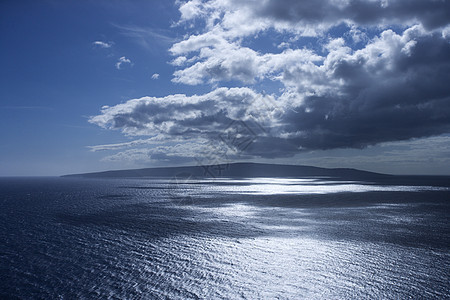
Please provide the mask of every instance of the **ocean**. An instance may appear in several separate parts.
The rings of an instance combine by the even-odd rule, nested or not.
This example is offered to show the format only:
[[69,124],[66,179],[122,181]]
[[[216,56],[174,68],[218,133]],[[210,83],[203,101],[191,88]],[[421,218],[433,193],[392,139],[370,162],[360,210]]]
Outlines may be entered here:
[[0,178],[0,299],[7,299],[324,299],[419,299],[450,299],[450,187],[430,184],[393,184],[359,181],[341,181],[317,177],[292,179],[274,178],[210,179],[162,178],[116,179],[48,178]]

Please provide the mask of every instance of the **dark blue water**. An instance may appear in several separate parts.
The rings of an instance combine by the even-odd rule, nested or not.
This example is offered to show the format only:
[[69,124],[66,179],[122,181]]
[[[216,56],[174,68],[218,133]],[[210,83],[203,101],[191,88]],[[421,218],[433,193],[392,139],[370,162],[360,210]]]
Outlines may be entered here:
[[2,178],[0,182],[0,298],[47,299],[67,298],[176,299],[222,298],[233,299],[283,299],[314,298],[318,299],[401,298],[450,299],[450,191],[448,187],[424,185],[388,185],[360,182],[338,182],[328,179],[309,178],[301,179],[184,180],[162,179],[108,179],[30,178],[14,179]]

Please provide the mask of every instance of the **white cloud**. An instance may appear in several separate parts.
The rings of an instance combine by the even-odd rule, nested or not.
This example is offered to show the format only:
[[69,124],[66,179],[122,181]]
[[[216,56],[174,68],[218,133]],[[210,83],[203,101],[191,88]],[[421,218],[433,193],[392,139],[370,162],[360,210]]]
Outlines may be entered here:
[[324,59],[307,49],[287,49],[281,53],[273,54],[261,54],[247,47],[242,47],[235,43],[230,43],[223,41],[217,45],[213,45],[201,48],[200,52],[193,64],[184,68],[185,69],[175,71],[173,81],[179,83],[194,85],[207,82],[211,83],[221,81],[239,80],[245,83],[252,83],[258,79],[271,78],[281,74],[281,71],[295,65],[307,67],[307,65],[313,64]]
[[166,30],[157,29],[149,27],[145,27],[134,25],[125,25],[111,24],[119,29],[121,34],[135,41],[139,45],[144,48],[151,51],[154,50],[156,45],[161,45],[166,46],[172,44],[176,40],[170,36],[170,31]]
[[102,158],[102,161],[107,162],[124,162],[143,163],[150,162],[149,149],[141,148],[139,149],[132,149],[116,153],[116,154],[106,156],[106,157]]
[[[210,163],[226,162],[227,157],[223,155],[223,151],[215,145],[208,143],[208,141],[202,139],[198,139],[193,142],[189,142],[183,141],[183,142],[170,145],[160,145],[150,148],[143,148],[131,149],[118,152],[112,155],[106,156],[102,161],[113,162],[122,162],[126,161],[131,162],[149,163],[172,162],[185,163],[200,160]],[[222,145],[219,147],[226,147],[226,145]]]
[[111,48],[113,44],[113,42],[96,41],[95,40],[92,44],[95,46],[102,48]]
[[155,80],[159,79],[160,75],[161,74],[155,73],[150,77],[154,80]]
[[[167,141],[167,137],[166,137],[162,135],[156,135],[151,138],[145,139],[140,139],[127,142],[112,144],[90,146],[86,147],[88,148],[93,152],[103,151],[110,150],[116,150],[120,149],[133,147],[147,145],[155,145]],[[176,141],[176,139],[172,139],[172,141]]]
[[180,21],[189,20],[191,20],[195,18],[201,13],[201,9],[202,3],[200,0],[192,0],[194,1],[189,1],[181,4],[179,8],[181,15]]
[[132,65],[132,64],[131,60],[127,58],[124,56],[122,56],[122,58],[121,56],[115,65],[118,70],[120,70],[121,69],[123,64],[128,64]]
[[267,121],[272,115],[277,113],[277,108],[273,107],[265,111],[261,111],[260,106],[269,107],[267,103],[273,102],[272,97],[268,95],[264,96],[259,94],[248,88],[219,88],[207,94],[188,96],[182,94],[172,95],[163,98],[147,97],[131,100],[115,106],[102,108],[101,114],[90,118],[88,122],[110,129],[118,129],[127,135],[134,136],[155,136],[162,133],[168,137],[180,137],[189,138],[195,136],[217,136],[232,120],[256,120],[260,122]]

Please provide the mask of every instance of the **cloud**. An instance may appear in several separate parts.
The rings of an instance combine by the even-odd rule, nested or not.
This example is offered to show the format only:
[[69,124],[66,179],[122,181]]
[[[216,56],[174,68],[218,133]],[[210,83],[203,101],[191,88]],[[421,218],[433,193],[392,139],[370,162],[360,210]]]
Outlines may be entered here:
[[128,142],[112,144],[101,145],[89,146],[87,147],[93,152],[103,151],[110,150],[116,150],[131,147],[139,146],[149,144],[153,144],[152,139],[148,139],[144,140],[141,139]]
[[109,155],[103,158],[102,157],[102,161],[107,162],[124,162],[143,163],[150,162],[149,149],[145,149],[141,148],[139,149],[132,149],[124,151],[119,152],[113,155]]
[[95,40],[92,44],[97,47],[104,48],[111,48],[113,44],[112,42],[96,41]]
[[180,9],[182,16],[180,21],[185,22],[197,19],[204,19],[208,29],[220,27],[226,31],[228,36],[240,36],[251,35],[258,31],[273,28],[279,31],[286,31],[295,32],[302,35],[317,35],[325,32],[332,27],[344,23],[360,26],[367,26],[376,27],[393,25],[410,26],[416,24],[422,24],[425,28],[430,30],[446,26],[450,17],[450,5],[449,1],[429,0],[411,0],[407,1],[399,0],[319,0],[315,1],[299,0],[267,0],[263,1],[241,0],[215,0],[202,2],[195,0],[181,4]]
[[[386,141],[405,140],[412,138],[443,134],[450,131],[450,87],[446,84],[450,79],[450,45],[437,34],[426,33],[417,26],[406,30],[401,36],[390,30],[384,31],[362,49],[356,51],[352,50],[340,42],[330,44],[330,51],[322,64],[312,71],[300,67],[285,71],[281,80],[291,92],[280,96],[281,99],[285,97],[300,97],[303,101],[296,101],[301,105],[295,105],[294,110],[287,111],[283,120],[299,133],[293,140],[305,149],[324,149],[353,147],[360,148]],[[284,101],[295,103],[292,99]]]
[[[150,138],[145,139],[131,140],[133,141],[111,144],[110,144],[90,146],[86,147],[88,148],[93,152],[112,150],[116,150],[120,149],[149,145],[154,145],[162,143],[167,141],[167,137],[166,137],[162,135],[157,135]],[[172,142],[181,141],[183,140],[181,139],[177,140],[175,139],[171,139]]]
[[181,14],[181,18],[180,21],[188,20],[193,19],[199,15],[201,11],[202,2],[199,0],[192,0],[194,1],[189,1],[185,2],[180,5],[179,10]]
[[[212,92],[189,96],[182,94],[134,99],[112,107],[104,107],[99,115],[91,117],[89,121],[104,128],[122,131],[126,136],[158,137],[158,143],[149,142],[125,145],[131,147],[146,145],[169,151],[172,143],[220,143],[235,130],[234,143],[228,146],[233,155],[268,158],[293,156],[301,152],[342,148],[362,148],[378,144],[440,135],[450,132],[450,77],[449,2],[420,0],[398,1],[327,0],[319,1],[278,0],[254,1],[221,0],[201,1],[196,0],[180,3],[181,18],[178,24],[203,24],[203,28],[196,28],[184,40],[174,43],[169,51],[174,57],[171,64],[179,68],[174,72],[173,83],[189,85],[212,84]],[[185,154],[153,154],[152,159],[189,159],[199,150],[192,146],[184,148]],[[272,40],[273,47],[258,47],[258,36]],[[313,36],[311,44],[302,42],[303,36]],[[219,87],[226,82],[235,88]],[[239,147],[246,141],[251,141],[247,147]]]
[[122,58],[121,56],[115,65],[118,70],[120,70],[121,69],[123,64],[128,64],[132,65],[132,64],[131,60],[127,58],[124,56],[122,56]]
[[[320,61],[308,52],[282,52],[280,59],[275,54],[262,65],[269,70],[260,71],[261,66],[257,65],[255,74],[269,72],[274,69],[279,71],[278,78],[287,88],[280,96],[262,94],[248,88],[219,88],[207,94],[190,96],[173,95],[162,98],[145,97],[104,109],[101,115],[91,118],[91,122],[106,128],[122,130],[126,135],[145,136],[162,134],[168,138],[182,136],[189,140],[200,136],[215,140],[232,120],[254,121],[263,124],[267,130],[255,139],[252,146],[243,152],[259,157],[288,156],[307,150],[354,147],[360,148],[379,143],[441,134],[450,131],[450,86],[450,45],[439,34],[427,33],[417,26],[404,31],[402,35],[386,30],[360,50],[352,50],[340,40],[332,40],[327,45],[329,52]],[[272,106],[264,106],[264,101]]]
[[[405,141],[399,141],[382,143],[376,146],[371,147],[363,152],[356,150],[346,150],[345,152],[337,150],[319,151],[314,151],[299,157],[299,161],[314,165],[328,167],[341,167],[344,165],[351,167],[366,169],[385,173],[406,174],[410,173],[419,174],[448,174],[448,166],[450,163],[450,150],[448,146],[450,142],[450,136],[446,135],[443,135]],[[391,168],[395,165],[395,171]]]
[[148,163],[148,162],[157,163],[157,162],[186,163],[191,162],[209,155],[211,150],[207,147],[209,146],[205,141],[201,140],[202,141],[190,142],[184,142],[179,144],[158,146],[151,148],[142,148],[125,150],[112,155],[106,156],[102,161],[115,162],[117,161],[124,162],[122,161]]
[[306,49],[287,49],[281,53],[273,54],[261,54],[247,47],[241,47],[235,44],[228,44],[224,42],[220,47],[211,49],[207,48],[203,48],[196,63],[181,70],[175,71],[173,81],[179,83],[195,85],[207,82],[211,83],[223,81],[239,80],[249,85],[259,79],[269,78],[273,79],[280,74],[281,71],[295,64],[307,68],[311,67],[317,62],[321,61],[323,58]]
[[148,27],[144,27],[135,25],[122,25],[114,24],[112,25],[119,29],[121,34],[132,39],[139,45],[148,50],[154,50],[156,45],[161,45],[166,46],[172,44],[176,40],[170,36],[170,32],[167,30],[157,29]]
[[115,106],[103,108],[101,114],[90,118],[89,122],[100,126],[104,128],[120,130],[125,134],[131,136],[155,136],[159,134],[165,135],[168,139],[179,136],[184,138],[201,137],[217,137],[228,124],[234,120],[241,120],[245,121],[254,120],[261,122],[268,121],[272,114],[277,113],[275,107],[271,113],[258,111],[258,107],[271,100],[271,96],[263,96],[247,88],[219,88],[211,92],[203,95],[187,96],[183,94],[171,95],[163,98],[151,97],[145,97],[131,100]]
[[[324,28],[326,28],[342,22],[347,22],[361,26],[374,26],[395,24],[410,25],[417,23],[421,24],[428,29],[434,29],[446,25],[450,17],[450,4],[448,1],[420,0],[411,0],[407,1],[397,0],[383,0],[379,1],[355,0],[351,1],[341,0],[304,1],[290,0],[268,0],[262,5],[257,5],[252,1],[243,1],[243,5],[251,7],[254,15],[254,17],[267,18],[275,22],[286,22],[290,24],[303,24],[304,26],[319,25]],[[232,1],[234,6],[241,1]]]
[[159,79],[160,75],[161,74],[155,73],[150,77],[154,80],[155,80]]

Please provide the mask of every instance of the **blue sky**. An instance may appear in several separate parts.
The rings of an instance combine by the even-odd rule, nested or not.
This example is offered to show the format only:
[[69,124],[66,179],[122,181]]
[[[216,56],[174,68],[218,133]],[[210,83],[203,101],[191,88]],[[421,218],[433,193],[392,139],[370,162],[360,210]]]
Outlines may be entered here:
[[275,1],[193,0],[180,1],[1,1],[0,6],[0,78],[2,82],[0,92],[0,176],[55,175],[113,169],[217,163],[231,161],[254,161],[311,165],[329,167],[350,167],[396,174],[450,174],[450,77],[450,35],[449,4],[445,1],[362,1]]

